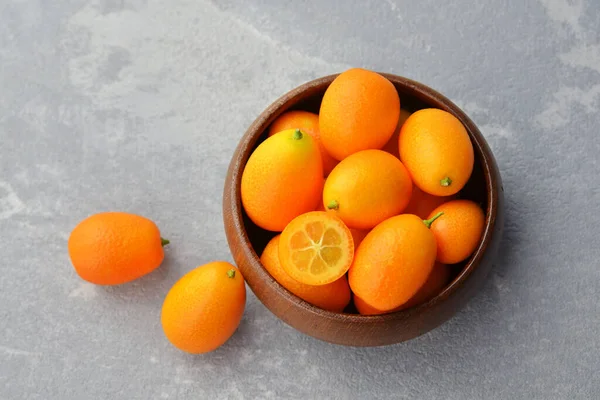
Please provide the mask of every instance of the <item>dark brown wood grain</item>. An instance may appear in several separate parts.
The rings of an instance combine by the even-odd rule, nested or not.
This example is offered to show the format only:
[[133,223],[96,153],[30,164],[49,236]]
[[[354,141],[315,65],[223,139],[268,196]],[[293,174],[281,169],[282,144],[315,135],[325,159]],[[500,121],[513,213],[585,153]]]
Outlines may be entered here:
[[323,310],[309,304],[292,294],[274,280],[260,263],[259,256],[274,233],[265,231],[254,225],[246,216],[241,205],[240,186],[243,169],[252,151],[266,136],[266,129],[280,114],[290,109],[302,109],[317,111],[325,90],[337,75],[326,76],[307,83],[285,94],[266,109],[252,124],[242,138],[232,158],[225,183],[223,202],[223,213],[227,239],[234,258],[250,287],[261,302],[277,316],[292,327],[316,338],[336,344],[356,346],[375,346],[393,344],[411,339],[430,331],[446,321],[462,308],[483,283],[495,260],[502,234],[504,213],[501,178],[493,154],[481,133],[468,116],[448,99],[427,86],[405,78],[389,74],[382,74],[392,82],[398,90],[403,107],[411,111],[432,107],[445,110],[456,116],[465,126],[473,143],[475,152],[475,168],[470,180],[461,193],[461,197],[471,199],[481,204],[486,214],[485,229],[480,244],[470,259],[459,265],[454,266],[455,278],[442,292],[425,304],[406,310],[379,316],[364,316],[348,313],[336,313]]

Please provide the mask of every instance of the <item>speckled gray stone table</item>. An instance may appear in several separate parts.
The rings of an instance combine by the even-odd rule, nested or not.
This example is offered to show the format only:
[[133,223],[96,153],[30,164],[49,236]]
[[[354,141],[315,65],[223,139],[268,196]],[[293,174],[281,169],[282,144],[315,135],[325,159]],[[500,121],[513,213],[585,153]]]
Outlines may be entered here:
[[[0,399],[493,399],[600,399],[600,199],[598,163],[600,148],[600,4],[595,0],[406,1],[152,0],[1,0],[0,11]],[[499,260],[482,291],[449,323],[409,343],[374,349],[343,348],[306,337],[276,319],[251,293],[239,332],[223,347],[209,355],[191,356],[177,351],[164,339],[159,320],[161,303],[169,287],[186,271],[211,259],[231,259],[221,219],[221,192],[228,162],[240,136],[258,113],[281,94],[310,79],[346,69],[354,65],[404,75],[431,85],[463,107],[479,125],[496,155],[503,176],[507,203],[506,231]],[[102,210],[126,210],[153,218],[171,242],[164,265],[151,275],[123,287],[103,288],[84,283],[71,268],[65,245],[70,231],[81,218]]]

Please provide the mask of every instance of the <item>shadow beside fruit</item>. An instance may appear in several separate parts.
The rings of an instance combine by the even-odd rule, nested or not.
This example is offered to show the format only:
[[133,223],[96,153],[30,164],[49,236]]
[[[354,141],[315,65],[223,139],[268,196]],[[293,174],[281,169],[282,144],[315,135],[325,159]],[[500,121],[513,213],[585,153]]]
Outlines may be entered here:
[[160,303],[164,300],[165,292],[170,286],[170,275],[176,268],[176,260],[170,256],[169,246],[166,246],[164,260],[160,267],[148,274],[139,278],[134,281],[119,285],[103,286],[97,286],[105,294],[119,299],[120,302],[138,302],[159,299]]

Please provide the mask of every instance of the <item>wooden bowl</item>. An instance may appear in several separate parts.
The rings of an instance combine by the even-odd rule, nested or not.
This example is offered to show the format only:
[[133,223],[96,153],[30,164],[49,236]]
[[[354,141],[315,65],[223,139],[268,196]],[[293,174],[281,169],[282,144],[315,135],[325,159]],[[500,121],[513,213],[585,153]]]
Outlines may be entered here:
[[474,253],[466,262],[453,266],[455,274],[451,283],[430,301],[412,308],[384,315],[364,316],[353,313],[352,307],[341,313],[326,311],[309,304],[287,290],[271,277],[259,260],[259,256],[268,242],[275,234],[259,228],[248,219],[241,204],[240,187],[242,174],[248,158],[257,145],[266,138],[269,125],[282,113],[293,108],[318,112],[321,100],[326,89],[337,75],[326,76],[301,85],[281,97],[260,114],[243,136],[231,160],[224,188],[223,207],[224,222],[229,245],[234,258],[248,284],[260,301],[278,317],[291,326],[304,333],[325,341],[338,344],[356,346],[377,346],[397,343],[411,339],[430,331],[446,321],[465,305],[483,283],[495,260],[501,238],[503,226],[503,190],[500,176],[494,157],[483,136],[469,117],[458,107],[445,97],[423,84],[401,77],[389,74],[382,74],[394,84],[400,96],[402,107],[412,112],[424,108],[437,108],[450,112],[464,124],[473,143],[475,154],[475,167],[471,178],[461,193],[461,198],[468,198],[478,202],[486,213],[485,228],[481,241]]

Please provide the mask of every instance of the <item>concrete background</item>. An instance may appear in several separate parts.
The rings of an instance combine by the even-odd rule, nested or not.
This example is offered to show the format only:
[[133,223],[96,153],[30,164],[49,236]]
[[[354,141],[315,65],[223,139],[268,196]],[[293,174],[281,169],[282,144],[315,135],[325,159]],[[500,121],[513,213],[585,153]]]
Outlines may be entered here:
[[[402,1],[156,0],[2,0],[0,8],[0,399],[404,399],[596,399],[600,397],[599,245],[600,225],[598,162],[600,125],[600,5],[596,0],[544,0],[477,2]],[[506,190],[507,224],[499,262],[482,291],[455,318],[433,332],[408,343],[377,349],[342,348],[309,338],[282,324],[250,294],[244,318],[237,334],[220,350],[204,356],[188,356],[176,350],[164,339],[159,320],[161,303],[169,287],[185,272],[211,259],[230,259],[221,219],[221,193],[228,161],[240,136],[262,109],[284,92],[310,79],[356,66],[404,75],[431,85],[465,108],[480,127],[498,159]],[[79,280],[70,264],[65,244],[70,231],[81,218],[104,209],[136,212],[154,219],[171,242],[165,264],[153,274],[131,284],[113,288],[94,287]]]

